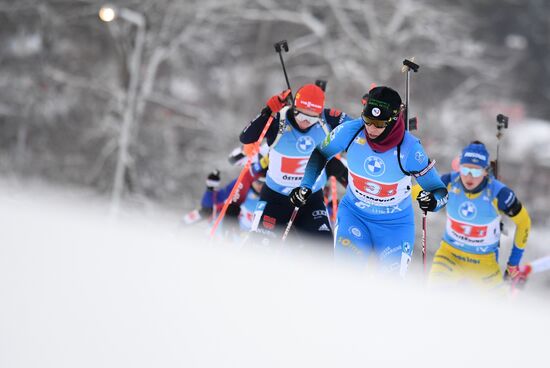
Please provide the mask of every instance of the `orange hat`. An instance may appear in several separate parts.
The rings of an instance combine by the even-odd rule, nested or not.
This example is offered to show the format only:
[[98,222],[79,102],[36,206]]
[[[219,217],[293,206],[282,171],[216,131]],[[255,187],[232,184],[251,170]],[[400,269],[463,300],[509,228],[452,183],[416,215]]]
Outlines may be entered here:
[[295,107],[309,110],[314,111],[320,115],[323,111],[325,99],[325,94],[321,88],[313,84],[306,84],[299,89],[296,94],[294,102]]

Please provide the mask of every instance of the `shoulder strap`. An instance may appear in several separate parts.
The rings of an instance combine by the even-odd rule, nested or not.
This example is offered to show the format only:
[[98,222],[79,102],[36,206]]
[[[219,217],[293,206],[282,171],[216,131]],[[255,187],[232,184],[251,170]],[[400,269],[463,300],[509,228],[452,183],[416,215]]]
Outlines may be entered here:
[[[327,136],[330,132],[330,130],[327,125],[328,125],[324,118],[318,119],[319,120],[321,127]],[[324,113],[323,112],[323,117],[324,117]]]
[[403,143],[405,139],[405,134],[402,140],[398,145],[397,148],[397,158],[399,166],[401,170],[405,175],[410,176],[412,175],[413,177],[417,178],[424,175],[435,165],[436,161],[434,160],[428,159],[428,165],[423,169],[419,171],[406,171],[403,166],[401,160],[401,146]]
[[404,169],[401,162],[401,145],[404,139],[404,137],[399,144],[397,146],[397,160],[400,168],[403,173],[408,176],[411,176],[412,173],[409,172]]
[[279,127],[276,138],[275,139],[272,144],[271,143],[270,150],[271,150],[275,147],[281,138],[284,133],[287,124],[286,120],[286,115],[289,108],[287,107],[282,109],[279,113]]

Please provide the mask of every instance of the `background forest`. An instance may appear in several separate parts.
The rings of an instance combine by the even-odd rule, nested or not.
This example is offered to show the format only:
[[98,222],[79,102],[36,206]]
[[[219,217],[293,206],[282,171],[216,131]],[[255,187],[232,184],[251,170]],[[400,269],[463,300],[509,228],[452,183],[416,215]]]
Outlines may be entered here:
[[287,87],[273,43],[286,39],[291,49],[284,56],[292,88],[321,78],[328,81],[327,104],[357,117],[361,110],[360,99],[372,83],[392,85],[405,95],[405,75],[400,71],[403,58],[414,56],[421,67],[411,80],[411,110],[421,121],[417,134],[442,172],[449,171],[452,158],[472,139],[481,139],[496,154],[496,113],[510,116],[510,126],[500,143],[501,178],[512,187],[531,212],[535,224],[543,225],[549,220],[549,170],[550,110],[550,2],[539,0],[431,0],[307,0],[299,1],[199,0],[123,0],[111,2],[122,14],[110,23],[102,22],[97,14],[103,2],[88,0],[55,1],[1,0],[0,11],[0,176],[18,185],[35,182],[83,189],[109,200],[117,209],[121,204],[140,209],[158,207],[181,211],[197,206],[207,173],[214,168],[221,169],[226,181],[238,172],[227,163],[227,154],[238,145],[238,132],[258,113],[267,98]]

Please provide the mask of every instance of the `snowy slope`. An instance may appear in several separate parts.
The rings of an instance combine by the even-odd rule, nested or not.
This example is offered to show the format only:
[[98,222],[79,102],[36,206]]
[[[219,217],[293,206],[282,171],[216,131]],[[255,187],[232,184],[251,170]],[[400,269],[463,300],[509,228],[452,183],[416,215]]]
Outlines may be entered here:
[[109,223],[101,211],[80,203],[67,204],[58,197],[44,202],[39,195],[14,197],[4,191],[0,200],[0,220],[3,225],[0,244],[0,367],[331,367],[400,366],[413,363],[424,367],[507,366],[547,366],[547,332],[550,328],[549,301],[524,294],[514,300],[498,300],[469,294],[430,294],[413,276],[406,282],[381,281],[358,270],[338,267],[326,260],[296,257],[291,258],[272,253],[237,251],[221,244],[209,244],[196,234],[176,232],[172,225],[140,219]]

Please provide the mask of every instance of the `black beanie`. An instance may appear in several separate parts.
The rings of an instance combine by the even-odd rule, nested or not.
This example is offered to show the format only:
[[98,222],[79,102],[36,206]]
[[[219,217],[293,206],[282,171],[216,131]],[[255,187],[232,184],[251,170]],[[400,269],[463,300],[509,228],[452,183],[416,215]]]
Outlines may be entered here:
[[363,115],[370,118],[384,121],[397,117],[398,113],[399,113],[402,102],[398,92],[389,87],[381,86],[372,88],[369,92],[367,102],[363,110]]

